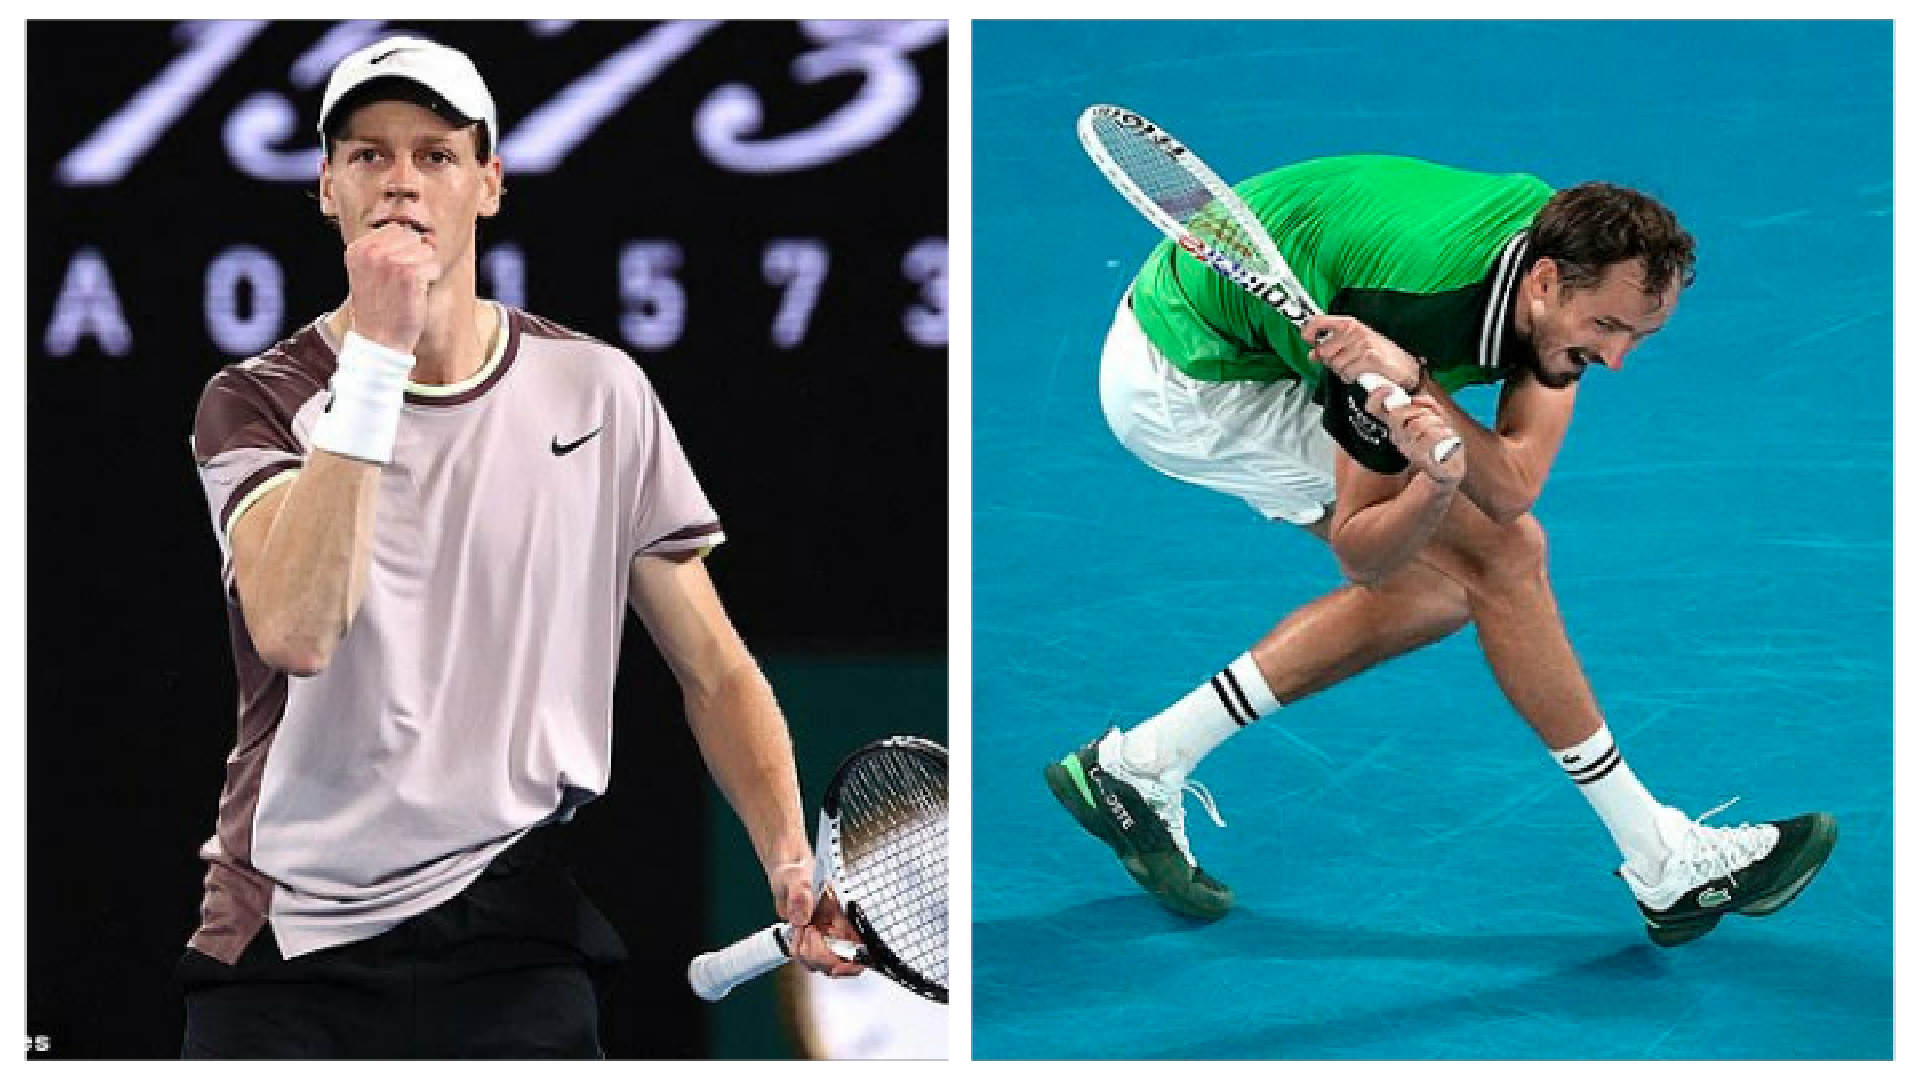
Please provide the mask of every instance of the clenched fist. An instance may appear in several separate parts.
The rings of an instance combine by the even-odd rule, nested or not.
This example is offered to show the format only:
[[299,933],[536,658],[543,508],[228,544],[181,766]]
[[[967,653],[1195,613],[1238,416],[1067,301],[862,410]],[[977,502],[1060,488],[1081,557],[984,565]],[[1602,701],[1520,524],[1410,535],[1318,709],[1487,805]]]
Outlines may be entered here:
[[[1409,463],[1427,473],[1435,483],[1450,487],[1458,484],[1465,475],[1465,446],[1456,447],[1444,461],[1434,461],[1435,451],[1442,442],[1455,437],[1456,433],[1432,397],[1424,394],[1410,396],[1389,382],[1375,386],[1369,394],[1366,405],[1367,411],[1386,422],[1392,442]],[[1401,404],[1397,398],[1408,399]]]
[[438,281],[439,269],[436,252],[428,236],[408,225],[391,221],[349,243],[344,254],[355,331],[376,343],[407,354],[413,353],[426,323],[428,290]]

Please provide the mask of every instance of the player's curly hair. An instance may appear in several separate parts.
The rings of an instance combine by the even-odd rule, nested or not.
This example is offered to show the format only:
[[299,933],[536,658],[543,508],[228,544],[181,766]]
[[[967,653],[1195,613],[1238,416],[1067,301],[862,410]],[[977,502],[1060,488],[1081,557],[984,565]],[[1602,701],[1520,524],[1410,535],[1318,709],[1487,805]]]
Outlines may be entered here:
[[1695,242],[1668,207],[1638,191],[1608,182],[1587,182],[1557,192],[1537,215],[1531,230],[1531,255],[1555,260],[1568,286],[1576,288],[1596,288],[1609,266],[1637,259],[1644,260],[1646,294],[1660,296],[1677,280],[1683,289],[1694,282]]

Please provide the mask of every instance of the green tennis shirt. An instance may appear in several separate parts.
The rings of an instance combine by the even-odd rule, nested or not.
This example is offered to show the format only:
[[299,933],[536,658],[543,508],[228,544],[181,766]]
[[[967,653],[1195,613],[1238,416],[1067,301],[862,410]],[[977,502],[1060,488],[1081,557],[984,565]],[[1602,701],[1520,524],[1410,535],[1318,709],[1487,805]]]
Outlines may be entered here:
[[[1432,378],[1448,390],[1499,380],[1506,364],[1513,288],[1525,266],[1525,232],[1554,189],[1531,175],[1473,173],[1410,158],[1368,155],[1316,159],[1262,174],[1235,186],[1315,301],[1327,312],[1355,316],[1425,361]],[[1133,308],[1146,335],[1175,366],[1192,378],[1208,381],[1300,379],[1318,388],[1325,370],[1309,359],[1307,346],[1288,320],[1166,241],[1154,250],[1133,284]]]

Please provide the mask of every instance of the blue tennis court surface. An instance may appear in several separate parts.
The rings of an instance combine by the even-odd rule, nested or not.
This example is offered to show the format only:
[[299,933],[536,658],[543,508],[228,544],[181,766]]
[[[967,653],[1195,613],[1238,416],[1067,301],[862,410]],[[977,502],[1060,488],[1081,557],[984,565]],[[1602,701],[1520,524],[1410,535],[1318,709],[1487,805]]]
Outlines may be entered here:
[[[981,23],[974,27],[973,1053],[979,1058],[1886,1058],[1892,1054],[1892,35],[1891,24]],[[1496,689],[1470,631],[1263,720],[1200,767],[1230,827],[1188,815],[1195,851],[1240,899],[1226,920],[1200,927],[1160,910],[1049,798],[1040,769],[1110,725],[1130,727],[1213,674],[1295,607],[1339,583],[1323,546],[1226,498],[1160,477],[1115,443],[1097,410],[1097,354],[1116,301],[1157,235],[1108,187],[1079,151],[1072,122],[1094,102],[1130,105],[1174,131],[1230,180],[1323,153],[1395,152],[1488,171],[1529,171],[1557,185],[1604,178],[1648,189],[1673,206],[1701,243],[1700,275],[1666,330],[1614,372],[1589,376],[1568,443],[1537,511],[1550,536],[1552,574],[1570,633],[1626,757],[1657,797],[1696,814],[1741,795],[1722,823],[1832,810],[1843,830],[1833,861],[1796,904],[1768,920],[1729,919],[1706,940],[1672,951],[1647,944],[1605,830]],[[1493,391],[1466,398],[1486,418]]]

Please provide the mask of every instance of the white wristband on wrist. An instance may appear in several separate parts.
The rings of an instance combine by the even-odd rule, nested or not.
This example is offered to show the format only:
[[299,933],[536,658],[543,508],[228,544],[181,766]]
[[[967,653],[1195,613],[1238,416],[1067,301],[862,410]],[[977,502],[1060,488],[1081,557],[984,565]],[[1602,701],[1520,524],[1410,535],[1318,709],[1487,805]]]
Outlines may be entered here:
[[337,369],[330,382],[331,393],[327,408],[314,427],[312,444],[314,448],[384,466],[391,461],[407,380],[416,360],[412,355],[392,350],[350,331],[338,355]]

